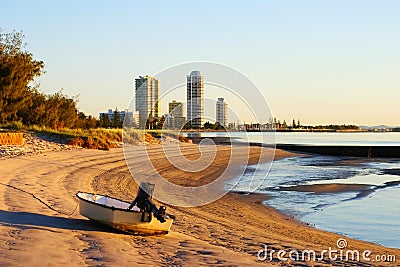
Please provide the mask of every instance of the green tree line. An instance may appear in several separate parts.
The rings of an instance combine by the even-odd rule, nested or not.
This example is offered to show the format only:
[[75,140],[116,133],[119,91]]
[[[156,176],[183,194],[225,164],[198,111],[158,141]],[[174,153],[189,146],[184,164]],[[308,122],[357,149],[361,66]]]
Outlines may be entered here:
[[66,95],[61,91],[53,94],[46,94],[39,91],[39,86],[37,80],[44,72],[45,65],[43,61],[35,59],[32,53],[26,50],[23,40],[24,36],[21,32],[13,31],[6,34],[0,27],[0,124],[4,124],[12,122],[21,122],[25,125],[38,125],[48,127],[55,129],[66,128],[92,128],[100,126],[101,122],[90,116],[86,116],[83,112],[79,112],[77,108],[77,97],[70,97]]

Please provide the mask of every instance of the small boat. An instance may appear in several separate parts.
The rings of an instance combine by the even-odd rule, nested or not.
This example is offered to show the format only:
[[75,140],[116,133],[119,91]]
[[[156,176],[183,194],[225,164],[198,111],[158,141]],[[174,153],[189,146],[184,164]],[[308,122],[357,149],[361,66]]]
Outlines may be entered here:
[[164,234],[168,233],[175,217],[172,215],[165,213],[165,207],[161,206],[158,210],[151,200],[152,191],[155,185],[149,184],[140,186],[138,195],[132,203],[127,202],[114,198],[108,196],[90,193],[80,192],[76,194],[79,200],[79,210],[81,214],[89,219],[108,225],[122,231],[133,234],[142,234],[147,235]]

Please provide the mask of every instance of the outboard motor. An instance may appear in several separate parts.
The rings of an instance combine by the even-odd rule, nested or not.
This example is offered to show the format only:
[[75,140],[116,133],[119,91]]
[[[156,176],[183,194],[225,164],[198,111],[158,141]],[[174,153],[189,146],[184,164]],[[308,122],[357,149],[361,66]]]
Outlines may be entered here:
[[167,216],[165,212],[167,207],[162,206],[158,209],[152,201],[152,197],[155,185],[150,183],[142,182],[140,185],[137,196],[133,201],[128,208],[130,210],[136,205],[143,213],[142,218],[142,222],[150,222],[152,214],[162,223],[166,222],[165,217]]

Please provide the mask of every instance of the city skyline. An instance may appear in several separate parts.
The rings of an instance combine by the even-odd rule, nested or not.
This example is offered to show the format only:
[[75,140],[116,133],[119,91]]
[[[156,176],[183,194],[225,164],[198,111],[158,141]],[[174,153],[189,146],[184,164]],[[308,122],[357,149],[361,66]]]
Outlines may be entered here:
[[[218,123],[222,126],[230,128],[228,124],[240,126],[251,125],[259,125],[271,129],[272,121],[275,121],[276,126],[272,126],[272,128],[281,129],[291,128],[294,123],[289,123],[291,119],[294,122],[297,117],[297,127],[306,127],[341,126],[345,127],[352,126],[359,126],[364,129],[383,129],[398,128],[398,125],[386,125],[382,124],[378,125],[368,125],[339,123],[313,124],[300,124],[300,120],[298,116],[293,116],[290,118],[280,118],[272,115],[265,120],[241,120],[237,118],[233,120],[228,120],[229,114],[226,101],[224,97],[218,97],[215,102],[215,112],[214,116],[208,116],[206,120],[205,111],[211,111],[204,108],[204,97],[206,90],[204,90],[204,76],[199,70],[192,70],[189,75],[186,76],[186,98],[188,102],[186,104],[192,101],[189,96],[192,92],[192,83],[194,83],[195,92],[195,96],[200,96],[197,100],[193,101],[197,104],[203,103],[201,108],[195,108],[203,112],[196,112],[200,115],[201,123],[196,123],[195,128],[202,128],[205,123],[213,122]],[[161,98],[155,98],[151,101],[156,104],[151,108],[150,117],[160,118],[164,117],[167,123],[168,127],[181,128],[175,126],[178,125],[183,126],[186,122],[186,118],[184,115],[184,107],[185,103],[180,100],[172,99],[161,101]],[[166,96],[160,93],[160,79],[148,75],[138,76],[140,77],[135,79],[136,89],[137,91],[138,84],[138,80],[144,80],[139,84],[139,88],[149,77],[152,80],[157,81],[157,91],[156,96],[164,97]],[[139,102],[135,95],[134,101],[135,105],[133,109],[138,111],[137,105],[143,106],[143,99],[139,100]],[[151,95],[155,93],[150,92],[146,82],[146,90],[142,92],[142,94],[146,91],[146,95]],[[142,112],[143,122],[148,119],[147,112]],[[167,103],[167,110],[163,110],[161,103],[163,102]],[[152,115],[156,108],[158,116]],[[175,124],[174,118],[177,118],[178,123]],[[125,110],[130,112],[133,108]],[[224,89],[224,93],[230,92]],[[192,77],[196,78],[192,82]],[[235,113],[235,111],[229,111],[231,112]]]
[[[114,4],[105,2],[51,1],[32,2],[18,0],[5,2],[2,7],[7,11],[0,18],[0,24],[4,31],[22,30],[26,36],[26,49],[32,52],[35,58],[46,62],[46,73],[37,81],[44,93],[54,93],[63,88],[63,92],[72,96],[79,95],[79,109],[88,114],[95,115],[113,105],[125,110],[132,96],[132,75],[136,77],[141,73],[155,74],[166,68],[185,62],[201,61],[218,62],[232,67],[243,73],[257,85],[265,96],[275,117],[282,118],[300,117],[305,124],[316,124],[399,125],[400,104],[398,105],[400,81],[397,77],[400,66],[400,36],[396,33],[400,25],[398,13],[400,5],[399,1],[345,1],[323,2],[310,1],[282,3],[278,1],[235,3],[225,1],[207,2],[193,9],[193,5],[178,1],[167,2],[157,1],[150,3],[155,20],[147,20],[145,12],[138,12],[131,16],[132,10],[143,10],[149,4],[124,1]],[[196,28],[196,38],[188,38],[188,33]],[[239,94],[247,88],[236,88]],[[191,17],[181,16],[190,11]],[[207,12],[208,20],[202,19]]]
[[[186,77],[186,102],[181,102],[174,99],[171,101],[166,101],[168,104],[168,113],[164,113],[162,109],[162,97],[160,93],[161,89],[161,80],[149,75],[141,76],[135,79],[135,97],[134,101],[135,105],[135,109],[139,127],[147,126],[148,119],[164,117],[166,124],[169,128],[180,128],[187,122],[190,127],[197,128],[203,128],[206,121],[204,103],[205,90],[204,89],[204,75],[198,70],[192,70]],[[218,97],[215,101],[215,116],[206,118],[208,123],[210,119],[221,126],[228,127],[228,105],[224,97]],[[184,117],[184,106],[187,105],[187,117]],[[114,111],[109,110],[109,113]],[[99,113],[101,115],[106,113]],[[263,121],[256,121],[261,123]]]

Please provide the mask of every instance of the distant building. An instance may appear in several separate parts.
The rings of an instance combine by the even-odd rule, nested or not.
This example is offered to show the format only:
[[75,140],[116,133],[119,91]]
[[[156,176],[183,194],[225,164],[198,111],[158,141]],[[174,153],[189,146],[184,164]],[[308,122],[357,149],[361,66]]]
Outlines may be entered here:
[[105,112],[99,113],[100,120],[101,119],[106,117],[110,123],[109,127],[110,126],[122,126],[122,124],[125,126],[130,126],[128,127],[134,126],[135,123],[134,116],[133,112],[129,111],[130,110],[118,111],[117,114],[114,110],[110,109],[109,108],[107,112]]
[[133,127],[138,128],[139,126],[139,113],[140,112],[136,111],[133,113]]
[[234,131],[238,129],[237,124],[234,122],[230,122],[232,123],[228,123],[228,130],[230,130]]
[[167,129],[182,129],[186,122],[186,118],[184,117],[174,117],[169,114],[165,114],[164,117],[165,117],[165,121],[164,128]]
[[175,129],[180,129],[184,126],[186,122],[186,118],[183,116],[184,112],[183,104],[184,103],[173,100],[173,101],[169,103],[169,114],[165,114],[166,121],[168,128]]
[[199,128],[203,127],[204,119],[204,78],[202,74],[198,71],[192,71],[187,77],[187,121],[191,124],[192,128]]
[[172,125],[173,124],[172,117],[170,114],[165,114],[163,115],[165,120],[163,126],[164,129],[169,129],[173,128]]
[[174,128],[177,129],[182,129],[183,127],[186,123],[186,117],[173,117],[174,119]]
[[227,127],[228,123],[228,110],[227,106],[229,105],[225,102],[224,103],[224,98],[218,98],[218,100],[216,103],[216,122],[218,122],[221,126],[226,127]]
[[160,94],[160,81],[154,77],[148,76],[139,76],[139,78],[135,79],[135,104],[136,110],[139,114],[139,124],[140,128],[144,128],[148,119],[151,118],[158,118],[161,113],[161,105],[159,100]]
[[173,101],[169,103],[169,114],[174,117],[183,117],[184,112],[183,109],[183,104],[182,102],[178,102],[174,100]]

